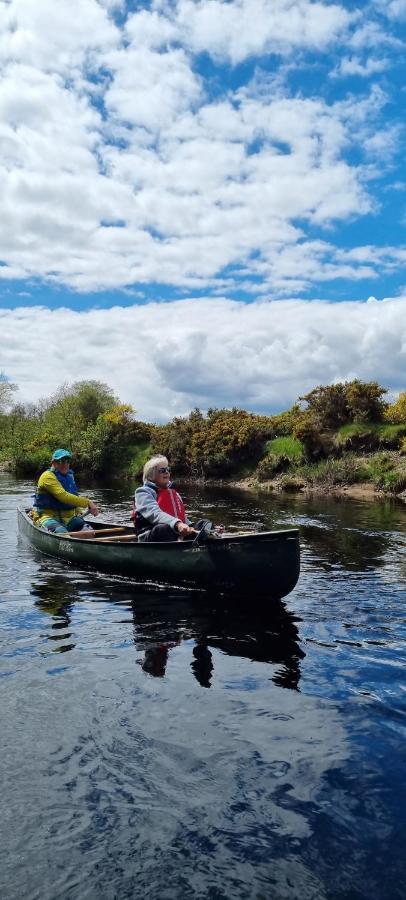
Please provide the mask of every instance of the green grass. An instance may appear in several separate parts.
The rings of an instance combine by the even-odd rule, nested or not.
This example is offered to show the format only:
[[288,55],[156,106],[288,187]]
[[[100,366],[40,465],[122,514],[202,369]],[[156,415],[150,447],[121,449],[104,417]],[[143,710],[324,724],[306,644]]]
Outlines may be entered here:
[[371,479],[368,471],[364,464],[355,457],[351,456],[346,456],[340,459],[330,459],[322,460],[316,463],[300,466],[297,470],[297,475],[305,480],[309,485],[331,487],[357,483]]
[[[394,456],[384,453],[380,453],[367,459],[363,459],[351,454],[346,455],[339,459],[326,459],[313,464],[302,465],[295,470],[295,476],[311,486],[331,488],[363,482],[371,482],[378,489],[388,493],[399,493],[406,489],[406,460],[404,464]],[[283,479],[289,479],[288,473]]]
[[266,453],[260,461],[257,467],[256,474],[260,481],[266,480],[271,478],[276,474],[287,469],[289,467],[295,468],[303,462],[304,456],[304,447],[300,440],[296,439],[291,434],[268,441],[265,447]]
[[406,465],[395,460],[388,454],[379,454],[369,459],[366,465],[369,472],[370,480],[375,484],[378,489],[393,493],[399,493],[406,489]]
[[304,459],[304,447],[301,441],[291,435],[278,437],[267,442],[266,447],[266,451],[267,455],[271,454],[278,456],[287,458],[290,462],[299,464]]
[[352,448],[376,449],[380,447],[386,447],[395,449],[400,446],[402,438],[406,433],[406,424],[391,424],[371,422],[353,423],[342,426],[335,435],[334,442],[337,448]]

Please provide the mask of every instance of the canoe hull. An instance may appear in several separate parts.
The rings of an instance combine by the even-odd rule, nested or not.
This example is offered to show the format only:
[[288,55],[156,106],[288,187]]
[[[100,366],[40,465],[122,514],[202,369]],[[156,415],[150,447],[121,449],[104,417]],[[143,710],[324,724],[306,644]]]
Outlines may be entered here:
[[300,565],[299,534],[297,529],[259,533],[250,535],[235,535],[192,546],[190,542],[178,542],[157,544],[112,541],[106,542],[96,539],[72,539],[60,537],[35,526],[25,510],[19,508],[18,513],[19,530],[35,548],[48,555],[57,557],[78,566],[89,566],[97,570],[112,572],[139,580],[192,586],[200,588],[224,590],[259,591],[278,598],[286,596],[295,586],[299,577]]

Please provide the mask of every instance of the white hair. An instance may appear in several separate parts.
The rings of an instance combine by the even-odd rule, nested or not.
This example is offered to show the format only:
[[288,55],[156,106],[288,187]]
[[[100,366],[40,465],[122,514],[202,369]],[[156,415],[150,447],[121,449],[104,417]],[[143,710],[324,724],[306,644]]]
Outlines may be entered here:
[[157,455],[148,460],[145,464],[143,470],[143,480],[144,482],[148,480],[153,481],[155,480],[157,473],[157,469],[161,467],[168,466],[168,461],[166,457],[161,455]]

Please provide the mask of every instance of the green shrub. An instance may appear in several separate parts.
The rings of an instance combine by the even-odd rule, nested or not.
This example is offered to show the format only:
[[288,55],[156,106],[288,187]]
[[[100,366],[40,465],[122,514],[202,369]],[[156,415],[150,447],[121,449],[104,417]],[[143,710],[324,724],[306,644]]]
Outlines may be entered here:
[[317,387],[299,399],[307,403],[307,410],[311,415],[317,427],[322,431],[335,429],[349,422],[380,421],[384,415],[385,405],[382,398],[387,391],[376,382],[369,382],[365,383],[356,379],[351,382],[339,383],[331,385]]
[[396,462],[392,457],[387,454],[380,454],[367,461],[371,479],[378,489],[389,492],[398,493],[406,488],[406,468],[399,469]]
[[270,453],[260,461],[256,469],[256,474],[259,481],[264,481],[270,479],[275,475],[285,470],[289,465],[289,460],[282,455]]
[[283,471],[290,466],[297,466],[304,460],[304,447],[302,443],[292,435],[282,437],[279,437],[267,442],[266,447],[266,454],[259,463],[256,470],[257,477],[261,481],[268,479],[279,472]]
[[399,423],[406,424],[406,391],[402,391],[399,395],[398,399],[392,404],[386,407],[384,416],[386,420],[392,423]]
[[304,448],[306,456],[309,460],[316,460],[326,455],[326,446],[325,439],[312,413],[308,411],[304,411],[297,418],[294,425],[293,434],[296,439],[301,443]]
[[31,477],[39,476],[44,470],[50,467],[51,462],[52,450],[46,446],[41,448],[16,455],[13,460],[14,468],[15,473],[20,477],[24,476]]
[[262,455],[265,440],[274,434],[271,419],[264,416],[258,416],[239,409],[209,409],[206,417],[198,410],[194,410],[186,419],[178,417],[166,425],[154,427],[153,442],[154,450],[166,455],[177,472],[197,476],[227,476],[240,471],[245,465],[255,466]]
[[367,478],[368,474],[364,466],[360,465],[356,458],[350,456],[346,456],[340,459],[332,459],[322,460],[312,465],[307,465],[303,466],[298,469],[298,476],[302,476],[310,485],[321,486],[325,485],[328,488],[345,484],[359,483]]
[[270,417],[269,418],[263,417],[264,421],[264,426],[268,425],[271,429],[272,435],[279,436],[287,436],[292,435],[294,425],[301,412],[300,404],[296,403],[288,410]]
[[349,411],[350,419],[357,422],[372,421],[380,421],[383,417],[385,406],[383,399],[383,395],[388,391],[376,382],[369,382],[365,383],[356,379],[351,382],[345,384],[345,393]]

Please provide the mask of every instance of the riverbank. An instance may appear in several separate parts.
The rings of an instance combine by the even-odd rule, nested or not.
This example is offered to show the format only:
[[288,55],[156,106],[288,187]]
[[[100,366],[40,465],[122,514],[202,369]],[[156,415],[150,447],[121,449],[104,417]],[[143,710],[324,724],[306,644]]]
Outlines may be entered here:
[[[260,482],[248,478],[241,481],[234,481],[231,486],[247,491],[258,491],[266,493],[276,493],[303,494],[307,496],[319,496],[327,494],[332,497],[347,497],[353,500],[386,500],[389,498],[401,501],[406,504],[406,490],[396,494],[392,491],[383,491],[376,487],[368,481],[357,484],[348,484],[336,485],[333,487],[326,487],[322,485],[301,484],[294,487],[293,485],[288,489],[280,484],[276,478],[270,481]],[[225,484],[225,482],[216,482],[219,484]]]
[[328,487],[320,485],[312,485],[304,483],[291,484],[289,488],[281,484],[280,480],[276,479],[260,482],[258,480],[248,478],[233,483],[233,487],[249,491],[272,492],[280,493],[284,492],[292,494],[298,493],[308,495],[323,495],[327,494],[331,496],[349,497],[353,499],[370,500],[384,499],[390,496],[402,499],[406,502],[406,491],[401,494],[396,494],[385,492],[379,489],[369,482],[360,483],[358,484],[336,485],[333,487]]
[[[334,496],[358,500],[373,501],[388,499],[398,499],[406,503],[406,490],[400,493],[384,491],[367,482],[356,484],[338,485],[331,487],[302,483],[288,487],[281,485],[280,480],[276,479],[260,482],[251,476],[240,480],[224,479],[204,479],[200,482],[207,486],[229,487],[248,492],[271,493],[281,494],[285,493],[290,495],[299,494],[307,496],[319,496],[323,495]],[[185,481],[192,482],[191,478]]]
[[388,451],[384,453],[373,453],[347,456],[340,459],[327,459],[303,466],[291,466],[269,478],[259,478],[257,470],[244,473],[241,477],[217,478],[204,479],[204,484],[226,485],[249,492],[302,494],[307,495],[327,495],[374,501],[391,497],[406,502],[406,456],[395,451]]

